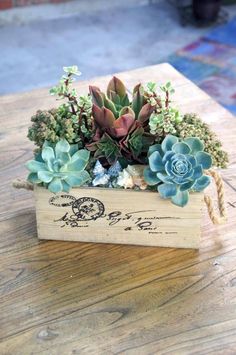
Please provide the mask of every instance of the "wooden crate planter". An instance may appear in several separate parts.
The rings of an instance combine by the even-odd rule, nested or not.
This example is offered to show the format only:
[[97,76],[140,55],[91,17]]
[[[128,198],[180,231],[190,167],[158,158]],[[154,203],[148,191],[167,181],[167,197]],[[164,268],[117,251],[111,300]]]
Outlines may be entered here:
[[101,188],[74,188],[68,193],[62,192],[54,195],[44,188],[35,187],[35,193],[38,235],[39,239],[44,239],[87,242],[107,243],[128,244],[150,246],[172,247],[179,248],[198,248],[200,239],[201,229],[201,212],[203,204],[203,193],[195,193],[191,194],[188,206],[184,208],[178,207],[165,200],[161,199],[157,193],[146,191],[141,191]]

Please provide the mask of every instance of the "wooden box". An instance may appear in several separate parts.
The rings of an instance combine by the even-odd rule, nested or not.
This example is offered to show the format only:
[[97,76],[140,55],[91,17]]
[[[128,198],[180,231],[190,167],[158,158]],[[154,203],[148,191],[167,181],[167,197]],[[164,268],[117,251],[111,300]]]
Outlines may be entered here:
[[201,211],[203,204],[203,193],[195,193],[191,194],[188,206],[183,208],[175,206],[168,200],[164,200],[159,197],[158,193],[147,191],[139,191],[118,189],[100,188],[73,188],[70,193],[60,193],[56,194],[50,193],[46,188],[36,187],[35,192],[38,235],[39,239],[46,239],[72,241],[127,244],[182,248],[198,248],[200,239],[201,229]]

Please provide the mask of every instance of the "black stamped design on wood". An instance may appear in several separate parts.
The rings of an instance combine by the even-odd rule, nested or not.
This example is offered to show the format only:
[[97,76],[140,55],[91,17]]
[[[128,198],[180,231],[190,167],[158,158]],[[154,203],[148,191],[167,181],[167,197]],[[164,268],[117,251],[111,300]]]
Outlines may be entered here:
[[[177,231],[165,232],[159,231],[159,221],[172,219],[176,220],[181,219],[180,217],[162,216],[156,216],[156,210],[140,210],[128,212],[125,213],[119,210],[107,212],[105,214],[105,205],[99,200],[92,197],[82,197],[77,199],[73,196],[68,194],[62,194],[51,197],[49,200],[49,204],[57,207],[70,207],[70,211],[63,212],[63,216],[58,219],[55,219],[54,222],[61,222],[61,228],[68,226],[72,228],[88,228],[89,224],[88,221],[95,221],[102,217],[107,226],[111,228],[115,225],[122,225],[123,230],[127,232],[136,230],[138,232],[145,231],[149,234],[177,234]],[[144,216],[147,214],[153,213],[153,215]]]
[[72,209],[74,213],[78,218],[78,220],[84,221],[95,220],[102,216],[104,213],[105,209],[104,205],[100,200],[90,197],[83,197],[78,199],[72,204]]
[[50,198],[49,200],[49,204],[58,207],[63,207],[72,206],[73,204],[76,200],[77,199],[73,196],[65,194],[60,194],[62,195],[57,195]]

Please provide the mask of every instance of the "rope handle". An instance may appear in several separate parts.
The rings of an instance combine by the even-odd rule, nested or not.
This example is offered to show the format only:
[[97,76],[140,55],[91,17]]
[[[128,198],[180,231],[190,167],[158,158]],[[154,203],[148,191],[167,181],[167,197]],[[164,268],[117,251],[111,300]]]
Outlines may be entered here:
[[21,189],[31,190],[31,192],[34,188],[34,185],[32,183],[25,180],[19,179],[15,179],[17,180],[13,180],[12,185],[15,188],[20,189],[23,188]]
[[225,204],[224,188],[224,184],[222,179],[221,177],[216,171],[212,170],[207,170],[209,171],[205,171],[205,174],[211,176],[214,180],[216,187],[219,212],[220,213],[218,216],[215,210],[212,198],[208,195],[204,194],[204,200],[206,204],[208,211],[209,216],[213,224],[224,224],[227,220],[227,214]]

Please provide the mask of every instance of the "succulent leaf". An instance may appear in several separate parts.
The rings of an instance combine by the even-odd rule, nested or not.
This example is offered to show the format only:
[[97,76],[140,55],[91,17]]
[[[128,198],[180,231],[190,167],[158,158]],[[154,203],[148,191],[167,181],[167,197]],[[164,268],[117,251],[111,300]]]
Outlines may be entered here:
[[148,121],[148,120],[154,109],[151,105],[152,104],[146,103],[141,109],[139,112],[138,117],[138,121],[142,123],[143,124]]
[[114,103],[104,95],[104,106],[112,112],[116,118],[119,116],[119,112],[118,112]]
[[206,175],[202,175],[198,180],[197,179],[193,187],[194,190],[199,192],[203,190],[209,185],[211,181],[210,177]]
[[179,143],[175,143],[172,147],[172,151],[174,151],[176,153],[185,154],[189,154],[191,150],[189,146],[187,146],[189,145],[183,142],[177,142]]
[[123,107],[121,105],[121,101],[120,97],[116,92],[112,91],[110,91],[110,95],[109,97],[113,103],[114,103],[116,107],[121,107],[119,108]]
[[161,182],[170,183],[172,182],[172,178],[167,174],[165,173],[159,172],[155,174],[157,175],[157,176]]
[[94,118],[94,119],[96,123],[100,128],[104,129],[112,127],[115,121],[115,117],[113,113],[108,109],[104,107],[101,110],[98,106],[94,105],[93,106],[92,110]]
[[196,159],[199,165],[200,164],[201,164],[203,169],[208,169],[210,168],[212,164],[212,160],[211,155],[205,152],[200,151],[202,152],[197,152],[196,155]]
[[81,186],[83,185],[89,180],[90,176],[88,172],[87,171],[83,171],[79,172],[75,171],[74,172],[70,172],[66,178],[65,177],[65,182],[70,186]]
[[130,114],[131,116],[135,118],[135,114],[133,110],[129,106],[125,106],[120,110],[119,115],[121,116],[126,114]]
[[95,86],[89,86],[89,91],[92,98],[92,100],[93,104],[101,108],[104,106],[104,96],[101,92],[99,88]]
[[33,172],[37,173],[39,170],[43,171],[47,170],[47,168],[46,164],[38,161],[32,160],[31,160],[26,163],[26,167],[32,172]]
[[149,147],[148,156],[150,156],[154,151],[158,151],[163,157],[163,152],[161,146],[161,144],[155,144]]
[[177,192],[177,188],[175,184],[171,183],[164,183],[159,185],[158,186],[158,192],[160,193],[161,197],[165,199],[175,196]]
[[199,138],[195,137],[188,137],[190,138],[185,138],[184,141],[185,142],[187,143],[191,150],[192,154],[194,154],[198,152],[199,151],[203,151],[204,149],[204,145],[203,143]]
[[121,100],[121,105],[124,106],[129,106],[130,104],[129,99],[127,94],[125,94],[125,95]]
[[63,190],[63,186],[61,181],[60,178],[55,177],[49,184],[48,186],[48,190],[53,193],[57,193]]
[[147,183],[149,186],[153,186],[159,183],[160,181],[160,179],[158,178],[156,173],[152,171],[149,167],[146,167],[144,170],[144,178]]
[[183,207],[188,204],[189,198],[189,193],[186,189],[186,191],[179,191],[181,190],[177,191],[176,195],[171,198],[172,203],[178,206]]
[[197,165],[195,168],[194,166],[192,178],[194,180],[198,179],[202,176],[203,172],[203,169],[201,165]]
[[123,98],[126,94],[126,89],[122,81],[116,77],[114,75],[113,77],[108,84],[107,89],[107,95],[110,99],[111,97],[110,92],[114,92],[121,98]]
[[51,181],[53,178],[53,173],[50,171],[39,171],[38,174],[38,179],[43,182],[46,183],[52,182]]
[[113,137],[119,138],[123,137],[127,135],[134,122],[134,119],[132,115],[128,114],[121,116],[117,119],[114,122],[113,127],[110,128],[109,131]]
[[87,147],[88,149],[92,151],[92,150],[95,151],[95,158],[100,158],[105,157],[110,165],[111,165],[116,162],[118,158],[122,156],[120,152],[120,149],[116,142],[115,142],[106,132],[98,142],[95,142],[88,146]]
[[193,181],[189,181],[183,184],[181,184],[180,189],[179,187],[180,191],[185,191],[191,189],[194,184],[194,179]]
[[167,135],[164,139],[161,145],[163,152],[166,153],[168,151],[172,150],[172,146],[179,141],[178,138],[172,135]]
[[154,172],[159,172],[163,170],[164,168],[163,161],[162,163],[162,158],[159,152],[158,151],[154,151],[149,158],[149,163],[150,169]]
[[133,96],[132,107],[132,108],[135,113],[136,120],[138,117],[141,109],[142,109],[144,101],[144,96],[141,94],[140,89],[140,85],[135,92]]
[[64,153],[68,153],[70,150],[70,146],[66,139],[61,139],[58,143],[57,141],[55,148],[56,156],[62,152]]
[[50,162],[54,160],[55,158],[55,156],[53,148],[48,146],[44,146],[44,148],[42,152],[42,159],[45,161]]

